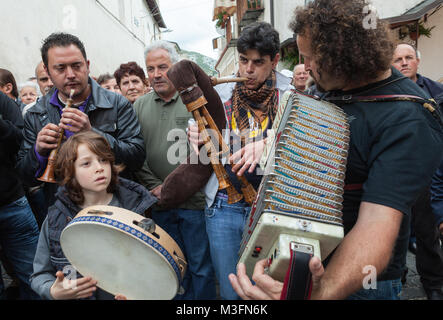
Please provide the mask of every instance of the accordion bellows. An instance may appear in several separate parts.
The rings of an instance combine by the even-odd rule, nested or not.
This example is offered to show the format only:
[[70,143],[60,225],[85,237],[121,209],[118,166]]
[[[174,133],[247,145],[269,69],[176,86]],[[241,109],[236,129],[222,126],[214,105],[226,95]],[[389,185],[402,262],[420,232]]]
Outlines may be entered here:
[[289,264],[289,246],[296,246],[299,250],[310,253],[324,259],[331,253],[343,238],[342,207],[347,156],[350,136],[347,117],[342,109],[330,103],[299,94],[295,92],[285,93],[274,123],[273,131],[268,137],[274,141],[268,141],[261,166],[265,168],[264,175],[245,227],[240,252],[240,261],[246,264],[247,273],[251,276],[256,262],[264,258],[269,258],[269,272],[276,280],[282,280]]

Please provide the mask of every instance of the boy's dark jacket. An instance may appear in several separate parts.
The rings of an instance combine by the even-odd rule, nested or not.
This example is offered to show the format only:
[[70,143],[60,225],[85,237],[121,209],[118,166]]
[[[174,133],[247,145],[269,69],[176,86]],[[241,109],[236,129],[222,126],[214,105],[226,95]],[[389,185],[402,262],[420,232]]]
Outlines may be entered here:
[[[63,254],[60,244],[60,237],[63,230],[82,208],[72,202],[67,195],[64,187],[59,187],[56,196],[56,202],[48,210],[48,229],[51,263],[56,271],[62,271],[65,266],[70,265],[70,263]],[[138,214],[143,215],[158,200],[146,188],[132,181],[120,177],[114,197],[117,197],[119,203],[122,208],[126,209]]]

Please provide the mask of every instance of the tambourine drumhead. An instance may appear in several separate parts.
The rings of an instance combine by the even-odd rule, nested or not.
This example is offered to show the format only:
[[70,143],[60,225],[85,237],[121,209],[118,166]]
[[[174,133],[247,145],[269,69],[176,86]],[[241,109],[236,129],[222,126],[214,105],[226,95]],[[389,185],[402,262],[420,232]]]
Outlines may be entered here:
[[97,286],[112,294],[121,294],[132,300],[171,299],[176,295],[187,264],[180,266],[177,256],[184,260],[183,254],[177,244],[164,230],[156,226],[155,235],[149,233],[136,225],[134,221],[140,222],[144,217],[125,209],[108,206],[94,206],[82,210],[62,232],[60,240],[63,252],[76,270],[84,276],[89,276],[98,281]]

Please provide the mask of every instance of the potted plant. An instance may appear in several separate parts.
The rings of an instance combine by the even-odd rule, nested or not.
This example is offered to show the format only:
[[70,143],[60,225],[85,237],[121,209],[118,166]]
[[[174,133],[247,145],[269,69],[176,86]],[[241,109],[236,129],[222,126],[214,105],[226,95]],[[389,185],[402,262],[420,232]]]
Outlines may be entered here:
[[429,38],[431,37],[431,31],[436,27],[434,26],[427,28],[421,20],[418,24],[418,31],[417,29],[417,25],[416,23],[409,25],[408,26],[409,36],[411,39],[412,40],[417,40],[420,35],[423,35]]
[[217,18],[216,27],[224,29],[226,26],[227,22],[229,19],[230,18],[227,12],[225,11],[218,13]]
[[297,49],[295,48],[288,48],[288,47],[283,49],[282,53],[282,57],[281,61],[285,68],[290,69],[288,70],[293,70],[295,66],[299,63],[299,53]]

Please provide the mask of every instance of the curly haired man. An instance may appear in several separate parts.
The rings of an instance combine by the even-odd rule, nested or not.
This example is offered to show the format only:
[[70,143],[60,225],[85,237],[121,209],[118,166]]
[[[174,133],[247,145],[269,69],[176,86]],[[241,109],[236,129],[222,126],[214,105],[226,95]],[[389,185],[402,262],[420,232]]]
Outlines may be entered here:
[[[312,299],[399,299],[401,288],[400,280],[405,262],[409,232],[408,227],[411,208],[420,192],[427,186],[442,157],[443,144],[441,126],[431,112],[415,101],[399,101],[398,96],[407,94],[425,98],[424,93],[412,82],[390,66],[394,48],[385,24],[378,20],[375,30],[364,25],[367,4],[365,0],[315,0],[305,7],[296,9],[294,18],[290,25],[297,37],[297,43],[300,54],[304,57],[305,68],[315,80],[319,90],[324,92],[322,98],[331,101],[342,108],[349,117],[351,135],[345,184],[343,216],[345,236],[338,248],[322,263],[316,256],[310,260],[309,267],[312,274]],[[266,259],[257,263],[253,277],[254,286],[245,273],[245,265],[239,264],[236,275],[230,274],[230,280],[235,290],[243,299],[279,299],[284,285],[265,274]],[[376,270],[376,282],[366,287],[368,274],[365,270]],[[362,101],[363,97],[372,96],[375,102]],[[381,95],[391,97],[382,101]]]

